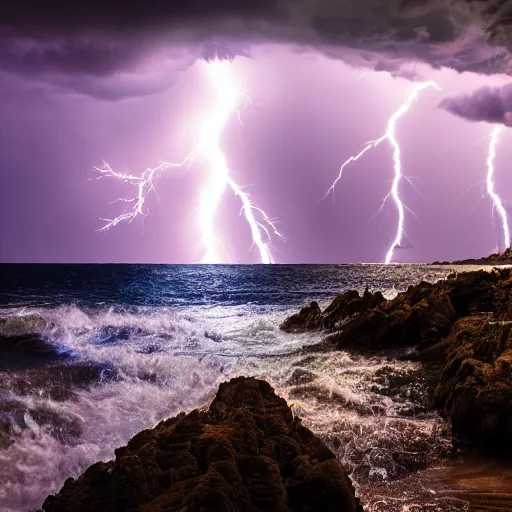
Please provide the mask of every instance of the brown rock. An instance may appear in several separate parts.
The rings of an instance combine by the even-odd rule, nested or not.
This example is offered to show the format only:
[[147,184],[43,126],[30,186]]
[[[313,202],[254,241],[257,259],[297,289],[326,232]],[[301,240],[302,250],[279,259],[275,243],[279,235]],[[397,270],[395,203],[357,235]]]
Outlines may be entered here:
[[485,450],[503,455],[512,455],[512,445],[509,441],[512,437],[512,330],[509,324],[490,323],[483,317],[468,317],[458,321],[447,339],[449,346],[446,363],[434,394],[435,404],[451,417],[454,434],[462,438],[476,443]]
[[380,292],[371,293],[367,288],[361,297],[357,291],[348,291],[343,294],[338,295],[326,309],[323,313],[322,323],[324,328],[331,329],[352,316],[374,308],[386,300]]
[[[385,300],[380,296],[366,292],[361,298],[357,292],[347,292],[338,296],[321,315],[316,311],[315,324],[331,332],[323,346],[334,344],[336,348],[370,354],[391,349],[395,355],[398,348],[399,355],[425,363],[421,372],[429,386],[429,394],[435,406],[441,409],[451,419],[454,435],[463,440],[470,441],[486,451],[507,456],[512,455],[512,334],[512,269],[497,269],[490,272],[486,271],[469,272],[451,275],[446,280],[431,284],[423,282],[411,287],[391,300]],[[333,326],[343,328],[332,333]],[[512,256],[512,251],[507,251],[506,256]]]
[[286,332],[299,332],[321,328],[321,310],[317,302],[313,301],[308,305],[304,306],[298,313],[293,315],[288,318],[281,324],[280,328]]
[[457,316],[449,298],[446,294],[434,294],[430,288],[409,290],[397,296],[394,300],[384,302],[379,306],[366,312],[347,324],[344,330],[332,337],[337,343],[338,349],[356,349],[361,352],[378,351],[393,348],[401,348],[415,346],[428,347],[438,342],[449,333],[451,327]]
[[161,422],[154,429],[142,431],[131,439],[126,446],[116,450],[116,460],[92,465],[78,480],[68,479],[59,493],[46,499],[43,506],[44,512],[135,511],[287,511],[362,511],[347,474],[332,452],[292,414],[285,401],[276,395],[265,381],[240,377],[220,385],[217,395],[206,412],[197,410]]
[[326,329],[330,329],[339,328],[347,320],[353,316],[376,307],[386,300],[380,292],[371,293],[367,288],[362,296],[356,290],[350,290],[336,296],[329,306],[322,312],[317,302],[312,302],[308,305],[303,307],[298,314],[295,314],[288,318],[281,324],[280,328],[286,332],[307,331],[321,328]]

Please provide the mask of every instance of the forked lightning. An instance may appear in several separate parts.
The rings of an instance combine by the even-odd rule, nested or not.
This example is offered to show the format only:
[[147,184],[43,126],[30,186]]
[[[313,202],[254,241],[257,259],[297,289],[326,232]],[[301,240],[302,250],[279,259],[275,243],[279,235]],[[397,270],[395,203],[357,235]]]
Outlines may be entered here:
[[204,121],[200,130],[197,148],[181,163],[172,163],[164,162],[153,168],[148,168],[139,176],[114,171],[108,163],[96,168],[101,173],[100,177],[110,176],[135,186],[137,190],[136,197],[119,200],[132,206],[113,219],[104,219],[106,223],[101,230],[107,230],[123,221],[132,222],[136,217],[147,215],[146,202],[147,196],[155,187],[155,182],[160,173],[176,168],[191,167],[198,155],[203,156],[210,168],[210,177],[200,194],[200,203],[198,215],[201,239],[204,249],[203,263],[222,263],[224,259],[220,250],[221,243],[215,225],[217,211],[225,191],[229,187],[236,196],[240,198],[242,205],[242,211],[251,231],[253,243],[258,249],[261,262],[266,264],[275,262],[270,249],[271,233],[282,238],[275,225],[265,212],[253,204],[248,193],[244,192],[231,176],[225,155],[220,146],[220,137],[230,116],[237,111],[237,104],[244,93],[239,89],[238,82],[232,74],[232,65],[230,61],[216,59],[204,64],[216,93],[216,103]]
[[494,179],[493,180],[494,172],[494,166],[496,154],[496,147],[500,135],[504,128],[504,125],[496,125],[491,134],[488,157],[487,158],[487,175],[486,182],[487,192],[493,201],[493,205],[501,219],[505,245],[505,249],[509,248],[511,244],[507,213],[498,194],[495,192]]
[[340,181],[343,171],[348,164],[357,160],[363,156],[366,152],[382,143],[383,141],[388,140],[393,149],[394,176],[391,189],[384,201],[391,196],[395,203],[398,213],[398,223],[395,237],[389,249],[386,254],[385,261],[386,265],[393,260],[394,249],[401,246],[404,235],[404,228],[405,208],[399,194],[399,186],[402,176],[400,152],[400,147],[396,138],[395,130],[397,121],[408,112],[412,104],[417,98],[420,92],[425,89],[430,88],[440,89],[435,82],[430,81],[419,84],[409,95],[400,107],[390,118],[387,124],[385,133],[378,139],[374,141],[370,141],[357,155],[351,157],[343,163],[335,180],[322,199],[325,199],[330,193],[334,193],[335,186]]

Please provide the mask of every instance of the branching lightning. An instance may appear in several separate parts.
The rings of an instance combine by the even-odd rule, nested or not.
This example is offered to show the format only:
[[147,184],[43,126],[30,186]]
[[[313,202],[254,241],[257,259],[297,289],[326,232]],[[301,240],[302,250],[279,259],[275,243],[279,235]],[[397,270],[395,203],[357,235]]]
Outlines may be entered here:
[[[133,198],[117,200],[132,206],[113,219],[103,219],[106,223],[100,230],[108,230],[123,221],[132,222],[136,217],[147,215],[146,200],[149,193],[155,189],[155,181],[162,172],[177,168],[190,167],[195,161],[198,155],[202,155],[210,167],[210,179],[200,193],[200,204],[198,213],[201,242],[205,249],[201,263],[221,263],[223,259],[219,250],[219,238],[216,233],[215,220],[217,212],[226,188],[230,188],[235,195],[240,198],[242,205],[241,210],[250,229],[253,242],[260,254],[261,262],[266,264],[274,262],[270,249],[271,233],[282,238],[275,224],[264,211],[253,204],[248,193],[244,192],[231,176],[226,158],[220,146],[220,138],[227,122],[232,113],[237,112],[240,121],[237,105],[241,95],[248,99],[238,87],[238,82],[231,74],[231,61],[216,59],[205,64],[217,97],[213,110],[207,115],[200,130],[197,148],[189,154],[182,163],[161,162],[157,167],[147,169],[139,176],[114,171],[108,163],[104,162],[103,166],[94,168],[100,172],[100,178],[109,176],[137,187],[137,194]],[[263,220],[257,220],[255,213]]]
[[509,248],[511,244],[510,234],[506,210],[505,209],[500,198],[494,189],[494,183],[493,179],[494,173],[494,166],[496,154],[496,146],[499,140],[499,137],[504,127],[503,125],[496,125],[492,132],[490,140],[489,151],[487,159],[487,176],[486,180],[487,192],[493,202],[494,207],[500,216],[502,222],[502,226],[504,237],[505,249]]
[[369,150],[376,147],[385,140],[388,140],[393,149],[394,176],[390,192],[386,196],[383,203],[391,196],[395,203],[398,213],[398,223],[395,237],[385,257],[385,264],[392,262],[394,249],[401,246],[404,234],[405,207],[399,195],[399,186],[402,176],[400,153],[400,147],[396,138],[395,130],[397,121],[408,112],[412,104],[417,98],[420,92],[425,89],[430,87],[440,90],[436,82],[430,81],[419,84],[409,95],[400,107],[389,119],[385,132],[379,139],[368,142],[365,146],[356,156],[352,156],[344,162],[340,169],[339,174],[322,199],[325,199],[331,192],[334,196],[335,187],[342,177],[343,172],[346,166],[350,163],[358,160]]
[[102,174],[98,178],[109,177],[113,177],[123,182],[136,186],[137,190],[137,195],[132,198],[120,198],[114,201],[133,204],[133,207],[124,211],[121,215],[112,219],[102,219],[106,224],[98,231],[106,231],[123,221],[131,222],[138,216],[144,216],[148,213],[145,210],[145,202],[148,194],[154,190],[154,182],[160,173],[169,169],[186,166],[190,167],[193,162],[195,154],[191,152],[184,161],[180,163],[172,163],[162,162],[159,166],[152,168],[147,168],[140,176],[122,173],[113,170],[107,162],[103,162],[103,167],[93,167]]

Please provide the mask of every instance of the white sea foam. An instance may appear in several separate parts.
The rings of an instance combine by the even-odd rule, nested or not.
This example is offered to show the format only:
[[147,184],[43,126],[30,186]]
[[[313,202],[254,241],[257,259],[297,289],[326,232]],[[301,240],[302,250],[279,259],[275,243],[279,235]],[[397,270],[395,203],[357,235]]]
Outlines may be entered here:
[[[12,389],[3,397],[16,402],[25,415],[12,430],[13,445],[0,451],[0,509],[15,512],[38,508],[48,494],[59,490],[66,478],[78,475],[93,462],[112,458],[116,447],[123,445],[136,432],[153,426],[162,419],[206,404],[213,397],[220,382],[238,375],[265,377],[314,431],[323,437],[343,461],[358,487],[369,481],[380,482],[395,478],[407,471],[395,454],[428,448],[429,452],[423,455],[425,465],[436,459],[449,448],[450,441],[442,420],[435,413],[414,418],[404,417],[401,412],[408,402],[376,393],[374,383],[376,373],[390,363],[375,359],[356,358],[342,352],[323,354],[303,354],[300,347],[321,341],[320,334],[285,334],[277,328],[290,311],[255,306],[118,307],[90,310],[71,305],[52,308],[28,308],[2,311],[1,315],[40,315],[46,321],[35,326],[43,337],[60,350],[69,354],[74,363],[87,362],[115,369],[117,378],[96,382],[88,389],[76,389],[72,399],[57,402],[44,395],[17,395]],[[61,425],[37,423],[34,412],[42,408],[67,421]],[[394,362],[395,370],[412,371],[417,367],[411,363]],[[301,383],[294,372],[301,370],[307,377],[307,383]],[[56,435],[57,428],[74,430],[68,435]]]

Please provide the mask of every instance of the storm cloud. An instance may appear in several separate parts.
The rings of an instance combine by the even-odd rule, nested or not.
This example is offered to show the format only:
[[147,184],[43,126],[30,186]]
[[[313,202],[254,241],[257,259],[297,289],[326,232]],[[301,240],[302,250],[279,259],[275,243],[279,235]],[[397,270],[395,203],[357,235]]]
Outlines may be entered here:
[[439,107],[459,117],[475,122],[482,121],[492,123],[499,123],[508,126],[512,126],[511,122],[512,102],[512,83],[501,88],[484,87],[477,90],[470,94],[447,98],[441,102]]
[[[217,53],[224,58],[250,54],[252,46],[264,43],[280,43],[294,46],[299,52],[314,49],[358,67],[391,71],[397,75],[415,79],[408,63],[423,62],[437,68],[442,67],[485,74],[508,73],[512,43],[506,29],[511,3],[500,0],[469,2],[461,0],[304,0],[229,0],[145,1],[97,0],[79,1],[49,0],[43,4],[36,0],[2,2],[0,9],[0,70],[53,83],[95,96],[114,99],[131,95],[125,76],[153,73],[156,55],[160,66],[170,66],[169,83],[173,81],[172,75],[184,69],[200,58],[210,58]],[[106,93],[101,87],[87,85],[93,83],[92,77],[116,77],[119,73],[125,77],[118,96],[114,87]],[[143,88],[136,84],[132,94],[151,94],[153,87]],[[163,80],[158,87],[166,87]]]

